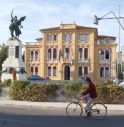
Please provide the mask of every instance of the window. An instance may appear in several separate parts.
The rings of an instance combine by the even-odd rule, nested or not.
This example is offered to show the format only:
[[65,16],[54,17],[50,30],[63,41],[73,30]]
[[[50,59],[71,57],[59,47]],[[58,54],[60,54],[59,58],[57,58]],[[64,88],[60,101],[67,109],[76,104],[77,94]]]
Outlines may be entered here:
[[47,41],[56,41],[57,39],[57,35],[55,34],[48,34],[47,37]]
[[71,41],[71,34],[66,33],[65,35],[64,33],[64,41],[68,42]]
[[56,67],[53,67],[53,76],[56,76]]
[[48,59],[51,59],[52,57],[52,52],[50,47],[48,50]]
[[47,41],[51,41],[52,40],[52,36],[53,35],[49,34],[47,36]]
[[57,35],[53,35],[53,41],[56,41],[57,39]]
[[53,50],[53,59],[56,59],[57,57],[57,52],[55,47]]
[[48,76],[51,76],[51,67],[48,67]]
[[32,50],[31,52],[31,56],[30,57],[32,61],[34,57],[34,52]]
[[79,67],[78,73],[80,77],[81,75],[82,77],[82,67]]
[[35,75],[38,75],[38,67],[35,67]]
[[39,55],[38,57],[38,51],[35,51],[35,60],[38,60]]
[[100,77],[104,77],[104,68],[102,66],[100,69]]
[[100,60],[103,60],[104,58],[104,50],[101,50],[100,53],[100,57],[99,55]]
[[33,75],[34,68],[32,66],[31,69],[31,75]]
[[87,75],[88,73],[88,67],[84,67],[84,75]]
[[78,40],[81,41],[87,41],[88,39],[88,34],[79,34],[78,36]]
[[109,77],[109,67],[106,67],[105,70],[105,77]]
[[82,59],[83,57],[83,49],[81,48],[79,48],[79,59]]
[[88,48],[85,48],[84,51],[84,59],[88,59]]
[[67,48],[65,49],[66,57],[69,58],[70,50],[71,49]]
[[109,51],[107,49],[105,52],[105,59],[109,59]]

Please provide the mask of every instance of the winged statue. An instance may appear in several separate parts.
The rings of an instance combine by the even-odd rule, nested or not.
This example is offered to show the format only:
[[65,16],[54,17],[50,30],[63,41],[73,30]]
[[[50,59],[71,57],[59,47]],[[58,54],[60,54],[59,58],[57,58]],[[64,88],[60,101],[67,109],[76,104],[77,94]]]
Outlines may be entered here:
[[11,36],[12,39],[17,38],[19,38],[20,33],[21,35],[21,30],[20,29],[24,27],[20,24],[25,20],[26,16],[21,17],[18,21],[17,16],[13,16],[13,11],[12,9],[11,16],[11,23],[9,27],[10,32]]

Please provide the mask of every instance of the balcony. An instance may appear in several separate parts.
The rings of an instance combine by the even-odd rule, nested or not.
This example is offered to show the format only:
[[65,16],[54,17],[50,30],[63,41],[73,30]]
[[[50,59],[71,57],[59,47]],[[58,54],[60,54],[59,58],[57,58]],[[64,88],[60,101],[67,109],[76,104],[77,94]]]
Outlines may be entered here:
[[110,59],[101,59],[100,58],[99,63],[110,63],[111,62]]
[[90,61],[90,59],[79,59],[78,57],[78,63],[89,63]]
[[29,59],[29,62],[32,63],[39,63],[39,59]]
[[40,45],[40,43],[38,42],[26,42],[25,45]]
[[72,64],[72,58],[65,58],[67,57],[63,58],[63,63],[68,63]]
[[52,63],[50,64],[54,63],[58,63],[58,59],[47,59],[46,62],[48,63]]
[[116,44],[115,40],[99,40],[95,43],[98,44]]

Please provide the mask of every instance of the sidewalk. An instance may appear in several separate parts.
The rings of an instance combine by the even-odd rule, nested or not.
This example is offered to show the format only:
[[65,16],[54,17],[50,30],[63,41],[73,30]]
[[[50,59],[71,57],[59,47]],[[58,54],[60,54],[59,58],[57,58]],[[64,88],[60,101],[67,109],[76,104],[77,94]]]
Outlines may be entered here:
[[[55,109],[67,108],[65,107],[70,103],[66,102],[35,102],[21,101],[7,100],[0,100],[0,106],[5,107],[15,107],[19,108],[17,107],[22,108],[34,108],[38,109],[43,108],[47,109],[45,108],[50,109],[48,108],[52,109],[50,108]],[[106,104],[108,110],[113,110],[117,111],[115,110],[120,111],[118,110],[122,111],[123,110],[124,112],[124,105],[119,105],[113,104],[115,105],[111,104]]]

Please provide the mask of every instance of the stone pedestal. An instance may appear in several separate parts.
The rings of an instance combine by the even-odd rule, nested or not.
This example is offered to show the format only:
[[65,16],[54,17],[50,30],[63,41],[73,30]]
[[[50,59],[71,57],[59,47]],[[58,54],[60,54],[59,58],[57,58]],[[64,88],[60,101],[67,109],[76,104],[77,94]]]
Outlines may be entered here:
[[13,81],[13,77],[12,72],[14,70],[17,70],[15,71],[16,73],[16,79],[19,80],[26,80],[25,65],[25,64],[22,59],[22,50],[23,46],[22,42],[18,39],[17,38],[15,39],[9,39],[6,44],[8,47],[8,56],[7,58],[2,65],[2,71],[1,80],[3,81],[8,79],[12,79]]

